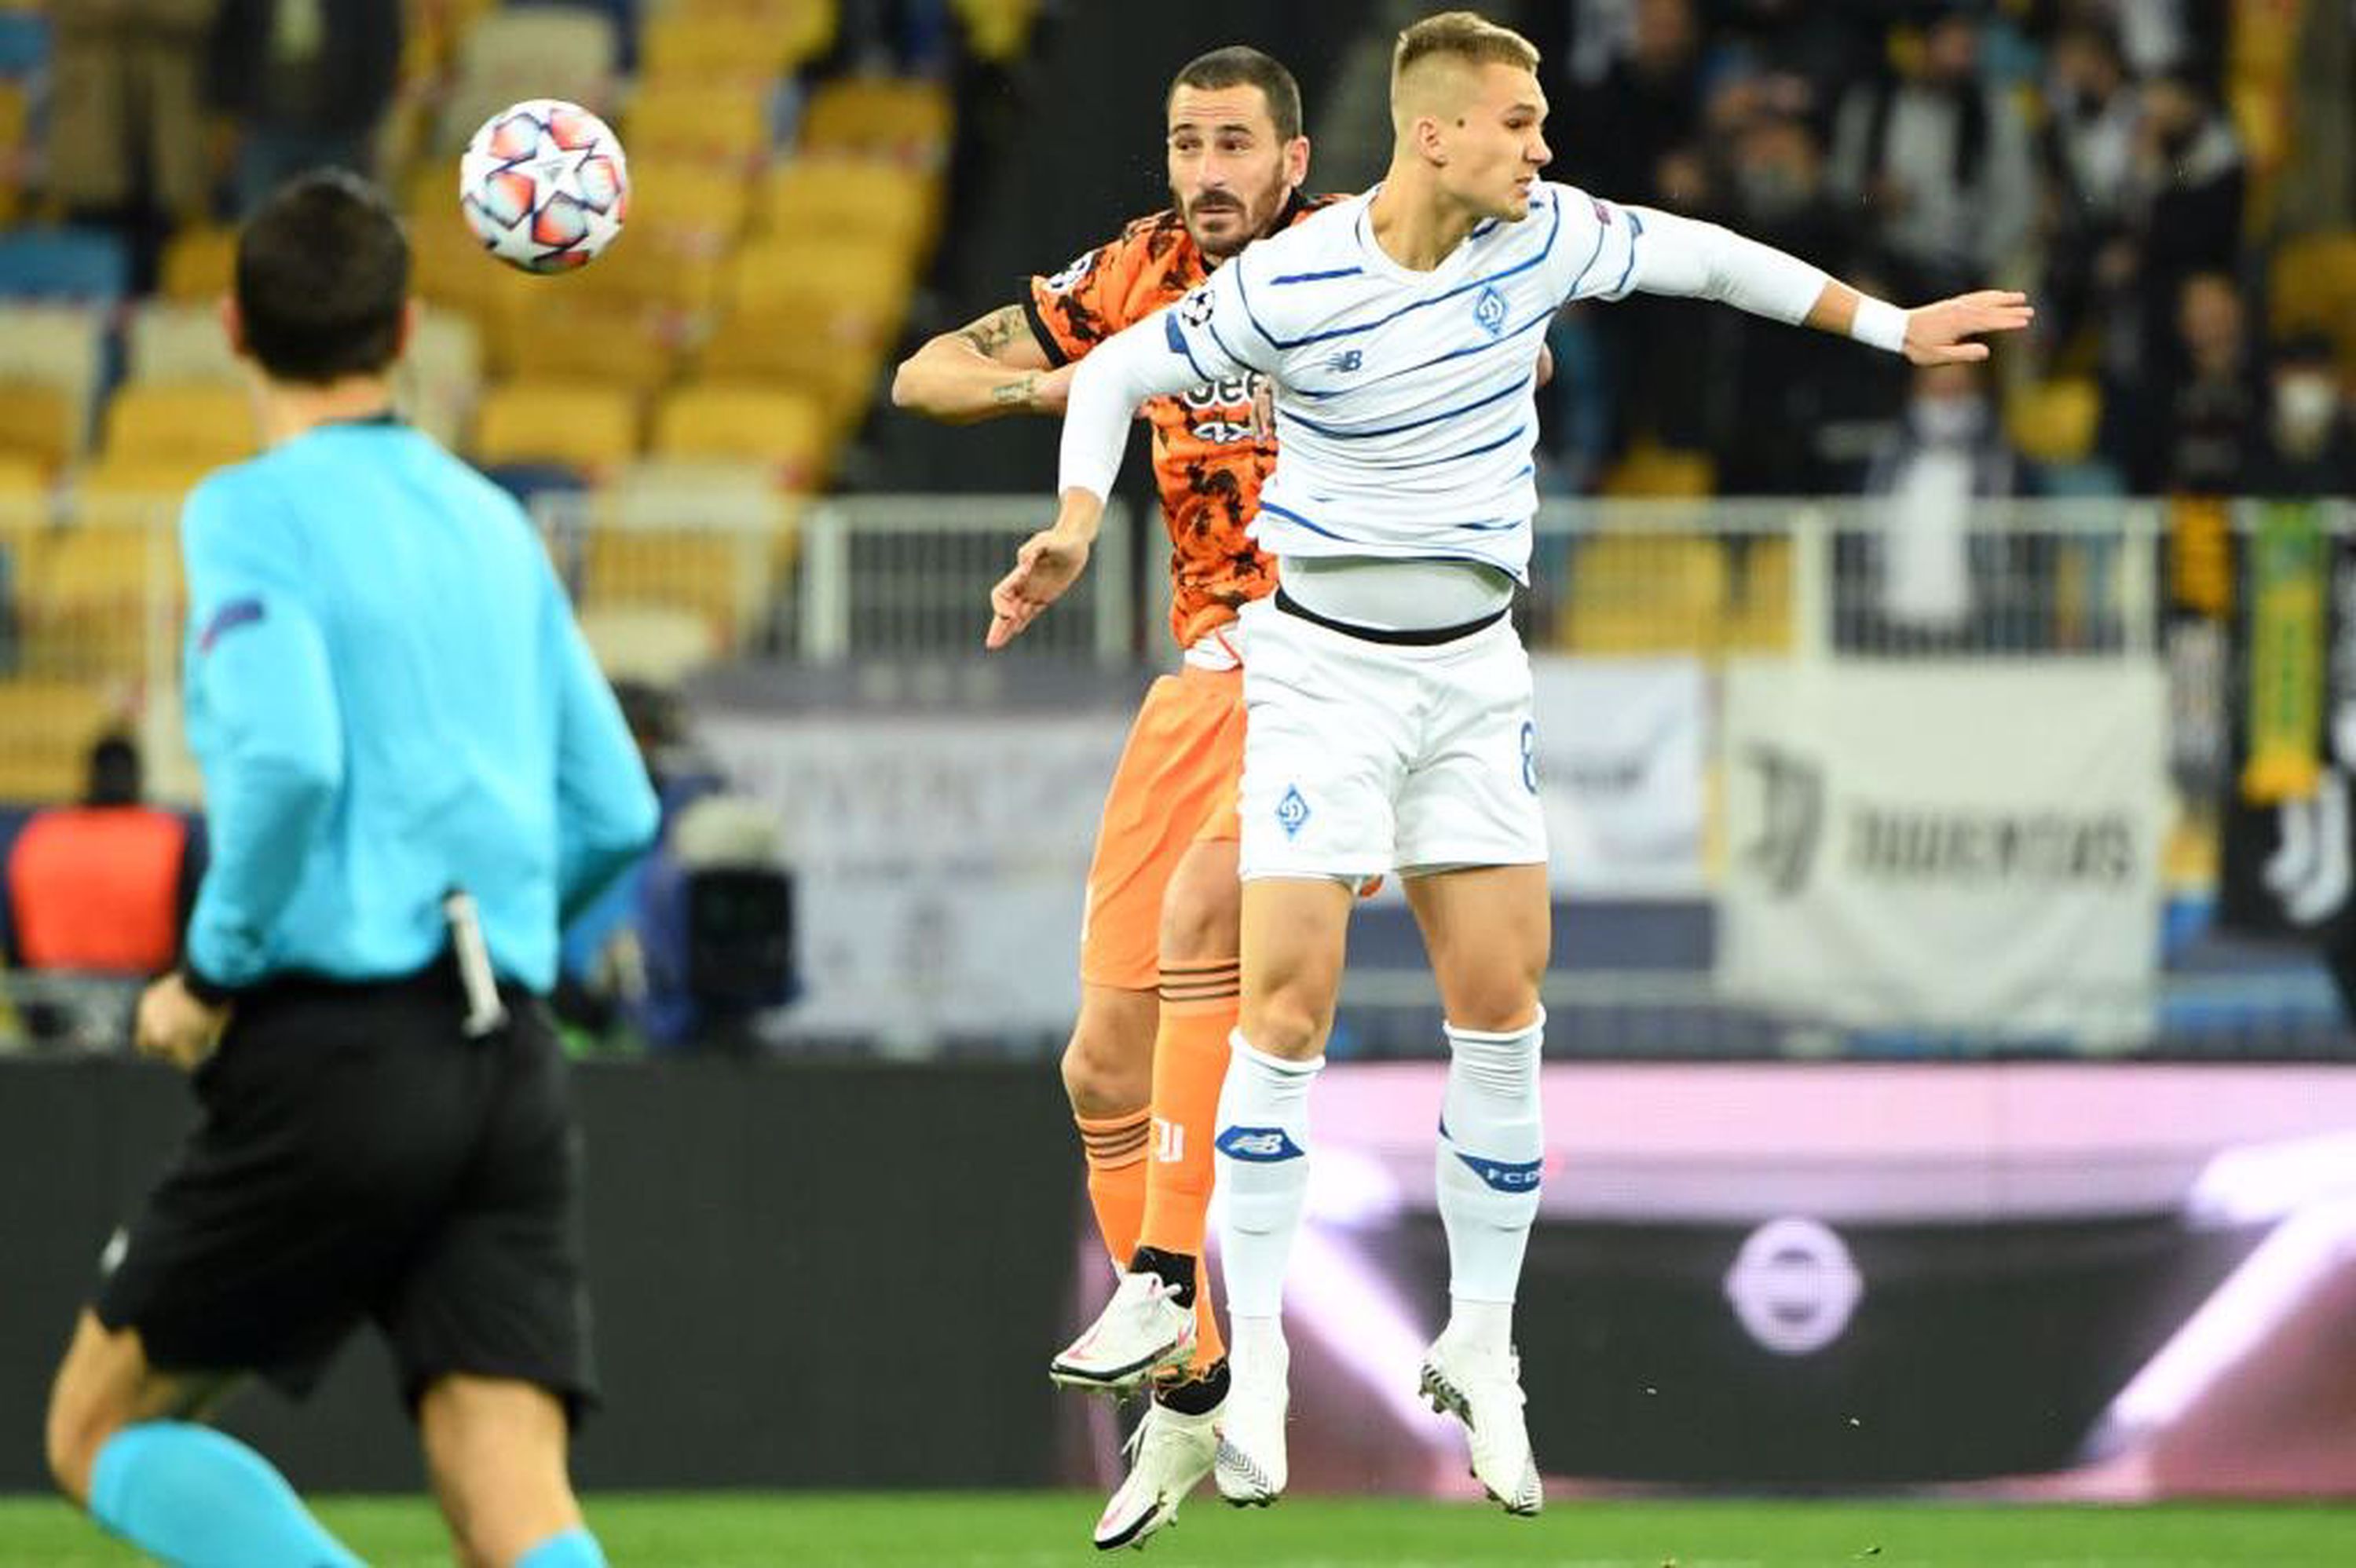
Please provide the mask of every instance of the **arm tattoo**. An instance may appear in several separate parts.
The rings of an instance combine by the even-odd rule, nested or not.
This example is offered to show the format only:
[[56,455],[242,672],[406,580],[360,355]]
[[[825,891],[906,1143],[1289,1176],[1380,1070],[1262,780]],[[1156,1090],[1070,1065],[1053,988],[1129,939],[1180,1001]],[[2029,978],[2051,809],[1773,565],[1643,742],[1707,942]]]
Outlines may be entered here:
[[998,352],[1014,343],[1018,333],[1028,336],[1028,325],[1020,305],[1009,304],[976,321],[961,330],[959,335],[982,355],[994,357]]
[[1026,407],[1030,404],[1038,378],[1036,373],[1028,373],[1014,381],[1001,384],[993,388],[991,395],[993,402],[1001,406]]

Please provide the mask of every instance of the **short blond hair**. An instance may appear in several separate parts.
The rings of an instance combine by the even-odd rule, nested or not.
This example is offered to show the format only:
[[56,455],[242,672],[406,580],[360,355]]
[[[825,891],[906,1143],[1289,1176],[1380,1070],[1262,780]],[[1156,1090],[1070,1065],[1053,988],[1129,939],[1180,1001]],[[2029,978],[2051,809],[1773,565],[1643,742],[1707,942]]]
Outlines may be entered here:
[[1523,36],[1470,11],[1450,11],[1425,17],[1399,33],[1395,48],[1390,82],[1395,99],[1403,75],[1422,60],[1444,57],[1470,66],[1502,64],[1537,73],[1540,59],[1537,49]]

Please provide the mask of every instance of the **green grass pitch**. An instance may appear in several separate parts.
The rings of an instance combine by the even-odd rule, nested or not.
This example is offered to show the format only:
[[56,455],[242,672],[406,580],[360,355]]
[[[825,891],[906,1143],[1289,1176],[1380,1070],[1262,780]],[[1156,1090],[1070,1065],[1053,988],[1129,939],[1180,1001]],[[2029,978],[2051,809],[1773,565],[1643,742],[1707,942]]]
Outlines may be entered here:
[[[2344,1568],[2356,1563],[2356,1507],[1982,1508],[1897,1503],[1560,1502],[1537,1521],[1511,1520],[1488,1507],[1371,1500],[1290,1499],[1267,1511],[1233,1512],[1205,1493],[1137,1559],[1142,1568],[1235,1564],[1261,1568]],[[736,1494],[591,1496],[590,1515],[617,1568],[1049,1568],[1097,1560],[1087,1535],[1100,1499],[1081,1494]],[[0,1564],[6,1568],[131,1568],[142,1560],[48,1499],[0,1499]],[[435,1516],[423,1500],[368,1499],[324,1501],[320,1515],[376,1568],[439,1568],[449,1562]]]

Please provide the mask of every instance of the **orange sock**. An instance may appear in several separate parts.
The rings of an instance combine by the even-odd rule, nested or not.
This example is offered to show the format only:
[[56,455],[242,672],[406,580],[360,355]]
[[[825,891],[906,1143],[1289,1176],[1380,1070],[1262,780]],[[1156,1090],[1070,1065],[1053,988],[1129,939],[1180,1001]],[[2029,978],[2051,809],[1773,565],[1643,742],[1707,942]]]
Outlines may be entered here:
[[1103,1241],[1115,1265],[1126,1269],[1137,1244],[1148,1198],[1147,1155],[1151,1131],[1151,1111],[1143,1108],[1129,1115],[1103,1119],[1075,1115],[1088,1168],[1087,1190]]
[[1229,1059],[1229,1038],[1239,1007],[1239,963],[1231,959],[1217,963],[1166,967],[1162,971],[1160,1019],[1153,1056],[1152,1104],[1156,1123],[1140,1239],[1141,1244],[1195,1258],[1198,1339],[1194,1368],[1207,1367],[1225,1354],[1213,1305],[1214,1292],[1204,1255],[1207,1209],[1213,1184],[1216,1109]]

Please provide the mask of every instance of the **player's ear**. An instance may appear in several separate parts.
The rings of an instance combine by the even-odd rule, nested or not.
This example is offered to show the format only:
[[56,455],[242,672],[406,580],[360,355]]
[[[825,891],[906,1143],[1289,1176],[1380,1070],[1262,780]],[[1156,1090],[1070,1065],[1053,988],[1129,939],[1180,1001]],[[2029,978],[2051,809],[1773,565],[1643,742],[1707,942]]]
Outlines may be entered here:
[[217,300],[217,316],[232,354],[241,359],[249,357],[250,351],[247,345],[241,314],[233,293],[224,293]]
[[414,339],[422,315],[422,303],[416,296],[410,296],[404,300],[393,347],[393,359],[397,361],[405,356]]
[[1440,117],[1431,114],[1418,116],[1413,128],[1417,147],[1425,159],[1435,166],[1445,166],[1449,160],[1445,133]]
[[1287,185],[1298,188],[1305,184],[1311,154],[1311,144],[1308,137],[1304,135],[1296,137],[1285,144],[1282,160],[1283,179]]

